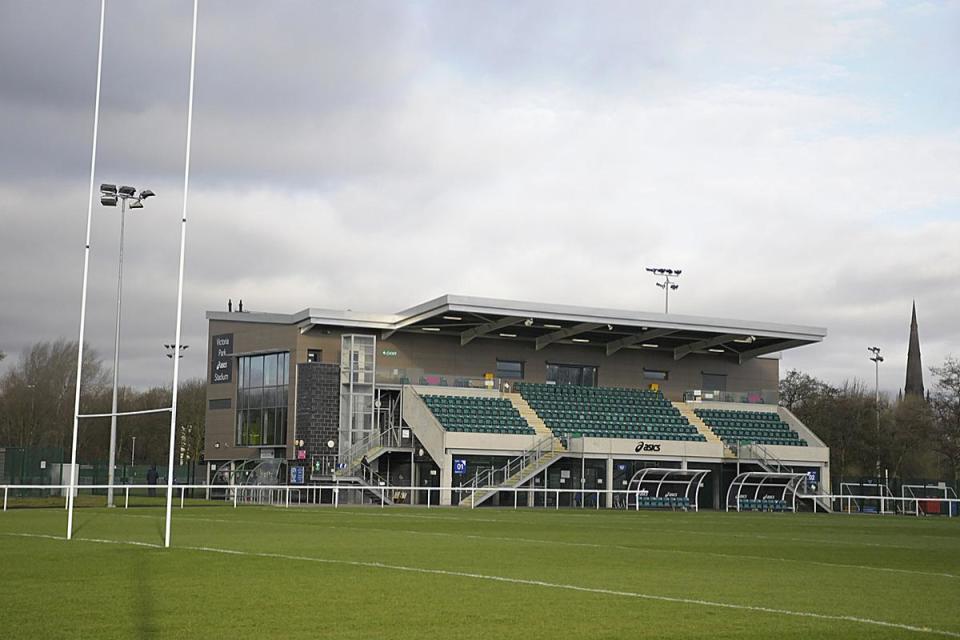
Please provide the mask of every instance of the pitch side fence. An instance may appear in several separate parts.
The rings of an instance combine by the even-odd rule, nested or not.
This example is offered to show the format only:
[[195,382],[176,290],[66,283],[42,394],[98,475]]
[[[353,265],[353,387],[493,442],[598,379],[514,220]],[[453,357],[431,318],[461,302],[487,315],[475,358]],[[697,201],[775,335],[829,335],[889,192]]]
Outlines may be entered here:
[[[442,487],[327,484],[251,486],[229,485],[187,484],[174,485],[174,498],[179,507],[227,505],[235,508],[252,505],[280,507],[316,506],[321,505],[336,508],[343,506],[370,505],[386,508],[400,504],[408,506],[414,493],[420,497],[417,506],[429,509],[439,507],[441,494],[448,491],[459,504],[455,508],[477,508],[480,495],[489,491],[465,487]],[[697,511],[695,505],[685,508],[675,495],[653,496],[653,501],[636,490],[588,490],[532,487],[522,488],[503,487],[496,490],[505,495],[500,501],[500,508],[605,509],[609,508],[635,511],[656,509]],[[960,498],[884,497],[876,515],[943,515],[954,518],[960,511]],[[62,498],[65,505],[70,485],[11,484],[0,486],[3,496],[3,511],[18,506],[17,502],[45,499],[53,503]],[[853,508],[857,500],[879,500],[876,495],[798,494],[797,501],[808,500],[812,511],[824,511],[817,508],[817,500],[829,500],[837,514],[860,513]],[[117,506],[122,509],[130,508],[132,501],[138,505],[154,491],[158,501],[165,496],[165,485],[123,484],[113,486],[122,497]],[[106,490],[109,485],[80,485],[74,487],[76,496],[89,494],[91,498],[103,498],[92,492]],[[567,505],[562,505],[561,496],[571,496]]]

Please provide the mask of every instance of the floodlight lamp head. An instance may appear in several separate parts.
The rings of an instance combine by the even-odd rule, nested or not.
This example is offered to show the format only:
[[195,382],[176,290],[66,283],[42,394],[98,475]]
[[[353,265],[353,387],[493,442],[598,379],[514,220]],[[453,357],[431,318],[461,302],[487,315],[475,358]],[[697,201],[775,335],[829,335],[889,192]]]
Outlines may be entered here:
[[145,190],[141,190],[139,197],[140,200],[144,200],[150,197],[154,197],[156,195],[152,190],[146,189]]
[[681,275],[681,270],[675,270],[675,275],[677,276]]
[[679,285],[674,283],[670,285],[671,289],[674,290],[678,289]]
[[671,269],[666,269],[666,272],[671,275],[673,274],[673,270]]
[[139,199],[135,199],[130,203],[129,208],[134,209],[142,209],[143,207],[142,201]]
[[121,186],[118,190],[119,194],[130,197],[134,196],[136,192],[136,188],[129,186]]
[[117,194],[117,187],[113,184],[104,183],[100,185],[100,189],[101,193],[106,194]]
[[104,206],[110,206],[112,207],[117,205],[117,199],[116,195],[102,194],[101,197],[101,204]]
[[651,273],[655,273],[657,269],[648,267],[645,270]]

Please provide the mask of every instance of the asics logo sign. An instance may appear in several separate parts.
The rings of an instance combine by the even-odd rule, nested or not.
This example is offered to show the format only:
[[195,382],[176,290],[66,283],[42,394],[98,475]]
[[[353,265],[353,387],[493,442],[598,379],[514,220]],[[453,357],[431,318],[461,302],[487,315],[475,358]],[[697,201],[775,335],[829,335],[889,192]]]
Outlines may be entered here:
[[635,446],[635,452],[639,453],[642,452],[659,452],[661,449],[661,443],[652,444],[648,444],[641,441]]

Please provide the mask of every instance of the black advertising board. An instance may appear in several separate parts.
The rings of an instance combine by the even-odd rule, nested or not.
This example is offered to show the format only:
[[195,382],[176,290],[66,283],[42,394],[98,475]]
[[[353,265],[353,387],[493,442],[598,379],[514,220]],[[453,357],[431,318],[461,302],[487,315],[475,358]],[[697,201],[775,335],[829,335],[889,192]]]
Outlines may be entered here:
[[233,334],[223,334],[211,336],[211,384],[230,383],[232,380],[233,356]]

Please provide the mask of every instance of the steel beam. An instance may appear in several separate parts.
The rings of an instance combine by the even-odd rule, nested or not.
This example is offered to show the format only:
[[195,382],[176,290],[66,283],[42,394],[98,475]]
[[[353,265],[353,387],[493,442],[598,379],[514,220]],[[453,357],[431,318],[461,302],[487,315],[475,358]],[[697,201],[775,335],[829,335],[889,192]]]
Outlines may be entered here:
[[695,351],[706,349],[730,342],[741,337],[739,334],[725,334],[717,337],[688,344],[677,347],[674,351],[674,359],[679,360]]
[[597,329],[604,325],[596,323],[581,323],[570,327],[558,330],[541,336],[536,339],[535,350],[539,351],[548,345],[557,341],[583,333]]
[[461,346],[464,346],[476,338],[509,326],[517,324],[523,321],[523,318],[515,317],[505,317],[498,320],[489,322],[468,330],[460,334],[460,338]]
[[612,341],[606,344],[606,355],[609,356],[621,349],[631,345],[666,336],[677,332],[677,329],[653,329]]

